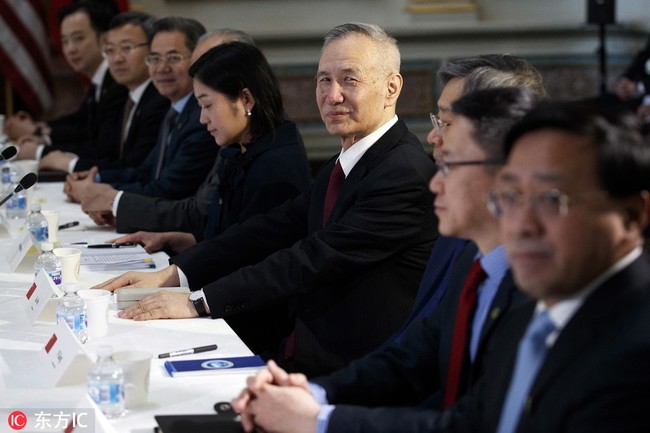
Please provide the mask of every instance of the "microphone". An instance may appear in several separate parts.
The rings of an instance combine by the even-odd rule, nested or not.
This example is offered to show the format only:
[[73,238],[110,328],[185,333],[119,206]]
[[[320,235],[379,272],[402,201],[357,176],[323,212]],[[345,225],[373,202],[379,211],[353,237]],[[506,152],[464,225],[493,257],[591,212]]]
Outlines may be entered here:
[[28,173],[21,179],[15,189],[0,202],[0,207],[3,205],[17,193],[30,188],[36,183],[38,178],[35,173]]
[[7,147],[0,152],[0,161],[7,160],[8,160],[14,157],[17,153],[17,148],[12,145]]

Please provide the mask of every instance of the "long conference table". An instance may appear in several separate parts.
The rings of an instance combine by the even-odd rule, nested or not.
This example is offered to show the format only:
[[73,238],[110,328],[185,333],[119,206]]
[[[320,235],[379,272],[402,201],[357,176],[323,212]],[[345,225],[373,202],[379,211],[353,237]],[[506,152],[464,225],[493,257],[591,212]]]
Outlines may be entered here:
[[[108,335],[87,341],[83,349],[95,359],[98,345],[111,345],[114,351],[133,350],[144,350],[152,353],[148,404],[128,410],[123,417],[109,421],[95,409],[95,428],[87,431],[112,432],[151,433],[156,425],[154,415],[177,414],[213,414],[215,402],[228,401],[243,388],[247,374],[233,374],[184,377],[170,377],[163,368],[164,359],[158,359],[157,354],[217,343],[217,351],[177,357],[172,360],[221,357],[245,356],[253,354],[224,321],[205,318],[136,322],[118,318],[113,309],[109,315]],[[62,409],[68,412],[93,408],[86,394],[86,382],[65,386],[45,386],[44,373],[37,353],[43,350],[55,327],[54,320],[38,321],[31,327],[25,312],[25,296],[34,279],[33,266],[37,253],[32,249],[13,273],[0,273],[0,432],[15,432],[8,425],[8,416],[18,409],[29,417],[37,413],[53,413]],[[117,236],[111,228],[98,226],[82,212],[79,205],[67,202],[60,182],[36,184],[31,193],[32,201],[40,202],[43,209],[60,211],[60,224],[72,221],[80,221],[77,227],[59,231],[58,243],[66,244],[76,242],[100,243]],[[79,284],[81,289],[90,287],[125,271],[105,272],[84,272],[82,267]],[[163,253],[154,253],[154,259],[158,269],[167,265],[167,256]],[[21,431],[65,431],[60,429]]]

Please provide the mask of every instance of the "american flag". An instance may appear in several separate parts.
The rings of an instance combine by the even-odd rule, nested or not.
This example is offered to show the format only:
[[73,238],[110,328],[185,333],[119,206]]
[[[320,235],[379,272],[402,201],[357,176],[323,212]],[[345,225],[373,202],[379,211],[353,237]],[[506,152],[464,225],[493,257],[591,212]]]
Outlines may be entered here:
[[49,36],[46,21],[45,10],[40,0],[0,0],[0,72],[11,84],[14,90],[29,108],[33,115],[39,115],[51,107],[53,100],[53,85],[51,73]]

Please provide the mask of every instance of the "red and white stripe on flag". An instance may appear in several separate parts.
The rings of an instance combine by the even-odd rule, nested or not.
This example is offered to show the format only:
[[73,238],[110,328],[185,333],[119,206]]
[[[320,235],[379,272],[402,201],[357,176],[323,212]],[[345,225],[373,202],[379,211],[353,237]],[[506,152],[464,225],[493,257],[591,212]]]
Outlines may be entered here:
[[20,98],[27,104],[33,114],[38,115],[50,108],[53,101],[53,86],[50,63],[50,56],[49,39],[43,5],[40,0],[0,0],[0,70],[5,78],[9,80]]

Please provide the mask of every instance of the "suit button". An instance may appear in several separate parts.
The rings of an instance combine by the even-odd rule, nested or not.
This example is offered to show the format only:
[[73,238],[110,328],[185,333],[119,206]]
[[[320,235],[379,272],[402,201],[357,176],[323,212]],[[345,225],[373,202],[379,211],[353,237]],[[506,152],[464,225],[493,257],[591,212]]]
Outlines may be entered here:
[[501,314],[501,310],[499,307],[495,307],[491,310],[490,315],[490,316],[492,320],[496,320],[500,315]]

